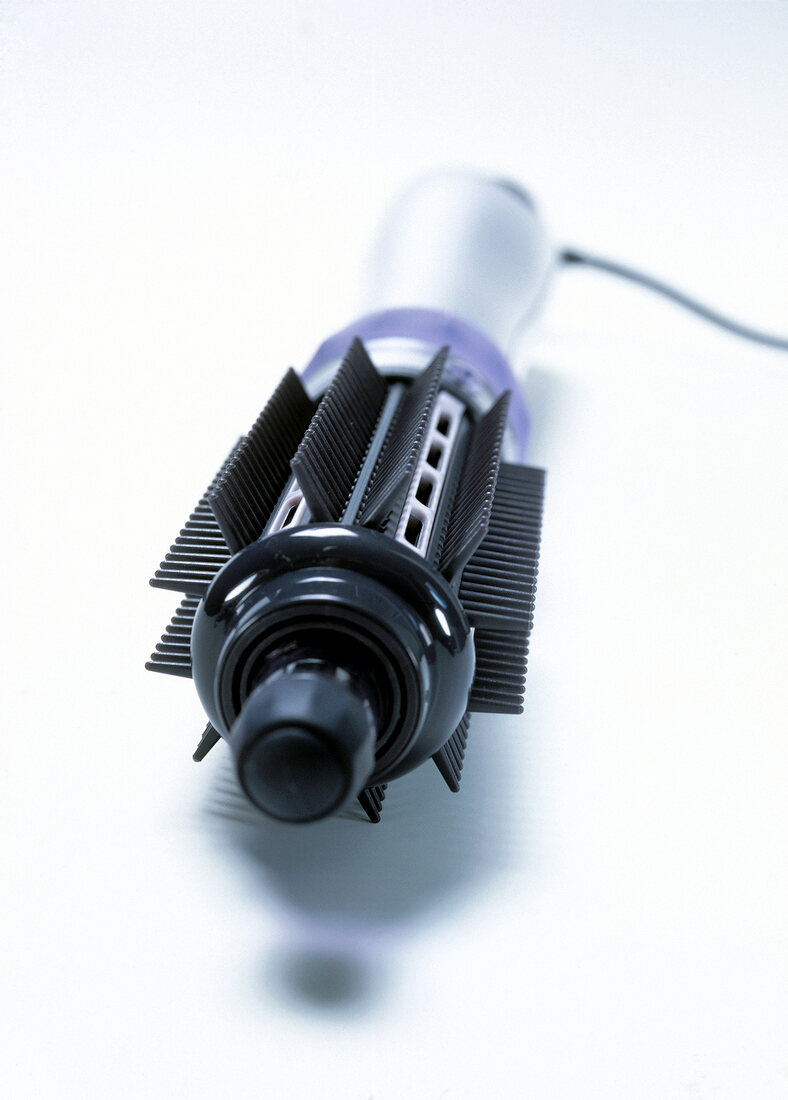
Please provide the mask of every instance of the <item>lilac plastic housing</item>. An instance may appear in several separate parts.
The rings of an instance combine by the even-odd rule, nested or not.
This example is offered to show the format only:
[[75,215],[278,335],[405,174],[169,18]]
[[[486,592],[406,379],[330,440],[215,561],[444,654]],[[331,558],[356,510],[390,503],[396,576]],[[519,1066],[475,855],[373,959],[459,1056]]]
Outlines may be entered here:
[[425,366],[429,357],[444,345],[449,345],[450,353],[445,376],[477,412],[483,413],[502,392],[510,389],[509,428],[510,457],[517,461],[523,460],[529,432],[530,418],[520,387],[507,359],[488,337],[466,322],[450,314],[429,309],[399,308],[368,314],[326,340],[319,348],[303,372],[304,383],[320,392],[324,389],[353,339],[359,337],[367,346],[372,358],[384,373],[410,373],[413,368],[404,365],[399,371],[395,362],[380,361],[375,352],[381,341],[408,341],[425,353],[419,366]]

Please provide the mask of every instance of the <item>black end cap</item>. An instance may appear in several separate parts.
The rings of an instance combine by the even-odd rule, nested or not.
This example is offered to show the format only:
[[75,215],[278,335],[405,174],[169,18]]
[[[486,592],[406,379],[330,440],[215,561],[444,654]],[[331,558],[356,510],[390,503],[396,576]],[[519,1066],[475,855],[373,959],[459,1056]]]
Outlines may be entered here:
[[250,800],[267,815],[286,822],[311,822],[331,815],[362,791],[374,767],[376,731],[370,709],[350,686],[324,673],[299,672],[289,675],[285,672],[261,684],[250,694],[231,730],[229,740],[235,756],[239,782]]

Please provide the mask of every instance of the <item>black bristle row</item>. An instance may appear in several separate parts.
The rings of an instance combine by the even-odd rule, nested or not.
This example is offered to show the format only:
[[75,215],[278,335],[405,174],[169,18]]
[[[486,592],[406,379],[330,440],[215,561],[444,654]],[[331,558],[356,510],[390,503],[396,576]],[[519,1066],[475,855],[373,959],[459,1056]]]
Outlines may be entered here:
[[502,631],[476,629],[474,636],[476,655],[476,672],[468,702],[468,709],[473,712],[485,712],[519,714],[523,709],[528,648],[528,630]]
[[500,469],[487,533],[463,572],[459,593],[461,601],[473,626],[500,630],[513,629],[530,631],[532,625],[538,566],[545,475],[544,470],[502,463]]
[[200,601],[197,597],[185,597],[170,622],[146,665],[148,670],[184,677],[191,677],[192,672],[190,651],[191,635],[195,614]]
[[487,533],[463,572],[459,593],[460,599],[475,630],[476,670],[468,705],[470,710],[517,714],[523,710],[529,636],[532,628],[538,565],[545,477],[544,470],[503,463],[500,468]]
[[460,788],[460,782],[467,742],[470,716],[467,712],[454,732],[440,750],[434,754],[432,758],[445,782],[452,792],[457,793]]
[[500,455],[510,396],[507,390],[474,426],[472,430],[442,550],[439,566],[440,571],[452,581],[458,576],[486,534],[491,514],[500,460]]
[[418,462],[439,389],[449,349],[444,346],[413,383],[407,388],[382,448],[357,517],[357,523],[384,530],[393,512],[403,501]]
[[221,567],[231,556],[230,549],[210,506],[209,497],[237,449],[237,444],[190,515],[150,583],[155,587],[199,596],[203,594]]
[[210,722],[205,727],[192,758],[195,762],[201,762],[210,751],[221,739],[220,735]]
[[374,366],[360,340],[355,339],[340,368],[325,393],[292,461],[292,468],[314,520],[321,522],[338,522],[344,512],[362,465],[387,393],[386,383]]
[[234,553],[258,539],[275,507],[290,475],[290,463],[314,413],[314,404],[307,394],[297,374],[290,368],[248,433],[242,438],[231,460],[227,463],[209,496],[210,506],[230,549]]
[[365,788],[358,797],[358,801],[364,811],[371,822],[376,823],[380,822],[382,804],[385,798],[386,784]]

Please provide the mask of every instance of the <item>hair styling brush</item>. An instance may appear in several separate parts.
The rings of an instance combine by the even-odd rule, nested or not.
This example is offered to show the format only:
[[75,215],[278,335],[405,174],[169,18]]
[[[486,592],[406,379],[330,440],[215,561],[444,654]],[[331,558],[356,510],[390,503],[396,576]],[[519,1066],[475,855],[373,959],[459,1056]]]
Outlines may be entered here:
[[301,376],[289,369],[248,433],[237,442],[175,540],[151,583],[184,595],[147,668],[193,680],[209,721],[193,758],[200,761],[221,738],[228,741],[244,793],[266,814],[291,823],[321,820],[357,798],[370,820],[379,821],[386,783],[432,759],[452,792],[459,788],[471,712],[521,712],[539,552],[544,472],[521,464],[528,426],[527,412],[503,350],[543,293],[553,256],[530,197],[508,183],[452,174],[422,179],[401,195],[383,225],[367,278],[372,307],[353,325],[324,342]]

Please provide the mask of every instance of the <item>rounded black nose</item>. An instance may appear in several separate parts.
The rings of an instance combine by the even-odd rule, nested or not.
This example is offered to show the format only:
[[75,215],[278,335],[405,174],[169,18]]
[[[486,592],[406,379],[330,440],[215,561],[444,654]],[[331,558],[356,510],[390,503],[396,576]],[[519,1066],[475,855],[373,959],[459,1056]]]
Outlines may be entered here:
[[370,706],[346,683],[322,672],[280,673],[258,686],[248,697],[229,735],[240,783],[250,800],[271,817],[290,822],[309,822],[331,815],[363,790],[374,767],[376,730]]

